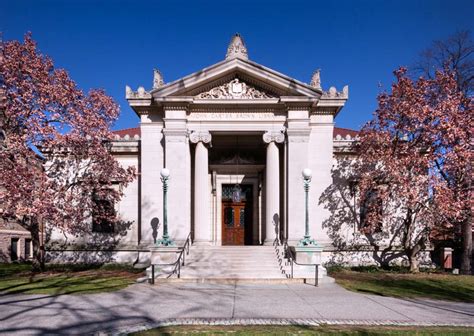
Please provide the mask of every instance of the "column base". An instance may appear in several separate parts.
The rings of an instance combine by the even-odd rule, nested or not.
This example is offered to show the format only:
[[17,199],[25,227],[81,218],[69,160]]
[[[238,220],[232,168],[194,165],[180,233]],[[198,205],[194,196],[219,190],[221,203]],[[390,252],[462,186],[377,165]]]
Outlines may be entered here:
[[272,246],[280,244],[276,239],[272,239],[274,240],[264,240],[263,245],[266,246]]
[[214,246],[215,244],[215,243],[211,241],[201,240],[196,240],[194,241],[193,241],[192,245],[195,246]]

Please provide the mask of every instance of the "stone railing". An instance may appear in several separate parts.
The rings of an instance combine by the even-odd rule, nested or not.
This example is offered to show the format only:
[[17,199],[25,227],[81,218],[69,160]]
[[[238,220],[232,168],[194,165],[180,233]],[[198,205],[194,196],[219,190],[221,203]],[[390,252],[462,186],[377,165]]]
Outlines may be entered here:
[[143,86],[138,87],[137,91],[133,91],[130,86],[127,85],[125,90],[126,92],[126,99],[150,99],[151,97],[151,93],[145,90]]
[[140,136],[137,134],[133,136],[131,136],[127,134],[121,137],[120,135],[116,134],[114,137],[113,141],[136,141],[140,140]]
[[337,90],[334,86],[330,87],[328,91],[323,91],[322,96],[321,98],[326,99],[338,98],[347,99],[349,95],[349,89],[347,85],[345,86],[344,86],[342,91],[337,91]]

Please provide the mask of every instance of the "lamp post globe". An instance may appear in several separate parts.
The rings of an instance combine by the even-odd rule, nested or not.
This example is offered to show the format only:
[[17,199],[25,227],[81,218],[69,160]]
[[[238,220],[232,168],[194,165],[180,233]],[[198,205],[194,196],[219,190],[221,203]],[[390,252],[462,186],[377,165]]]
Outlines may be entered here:
[[312,173],[311,169],[307,168],[305,168],[304,170],[303,168],[302,175],[305,180],[311,179],[312,175]]
[[167,168],[163,168],[160,173],[162,178],[168,178],[170,174],[170,170]]

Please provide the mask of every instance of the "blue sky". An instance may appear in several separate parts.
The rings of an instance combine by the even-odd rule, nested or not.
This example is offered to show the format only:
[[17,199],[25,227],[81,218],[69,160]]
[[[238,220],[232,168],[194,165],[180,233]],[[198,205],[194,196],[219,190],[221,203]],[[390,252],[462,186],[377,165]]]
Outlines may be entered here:
[[121,116],[116,125],[116,129],[137,126],[138,119],[124,98],[124,88],[127,84],[136,89],[140,84],[150,89],[152,81],[152,68],[161,69],[167,83],[222,60],[231,36],[237,31],[244,37],[251,60],[308,83],[313,71],[320,67],[323,89],[335,85],[339,90],[348,83],[350,90],[350,99],[335,121],[339,127],[359,128],[369,119],[376,106],[376,97],[381,88],[389,88],[393,79],[392,71],[402,65],[413,65],[420,51],[436,39],[444,39],[458,30],[469,29],[474,34],[474,1],[413,1],[256,1],[239,0],[227,1],[50,1],[1,0],[0,23],[4,40],[22,39],[25,32],[31,31],[42,52],[52,57],[56,66],[65,68],[82,89],[102,87],[121,105]]

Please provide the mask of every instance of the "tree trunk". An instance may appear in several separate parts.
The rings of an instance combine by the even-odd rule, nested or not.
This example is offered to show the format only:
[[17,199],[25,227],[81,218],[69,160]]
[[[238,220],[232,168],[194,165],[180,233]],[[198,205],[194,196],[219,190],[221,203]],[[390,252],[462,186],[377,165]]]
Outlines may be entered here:
[[470,215],[467,219],[462,222],[461,226],[461,230],[462,240],[461,238],[462,245],[461,260],[461,264],[460,273],[463,274],[467,274],[467,275],[471,274],[472,249],[472,224]]
[[44,248],[41,243],[40,234],[40,227],[35,219],[32,219],[32,223],[30,225],[30,230],[33,247],[33,260],[32,262],[33,270],[38,271],[45,271],[44,252]]
[[418,243],[413,246],[412,248],[407,251],[407,255],[409,260],[409,272],[412,273],[418,273],[419,271],[419,263],[418,256],[419,252],[426,248],[425,241],[425,240],[424,236],[419,239]]
[[408,257],[409,261],[409,272],[412,273],[418,273],[419,271],[419,264],[417,256],[418,255],[414,253],[410,253]]

